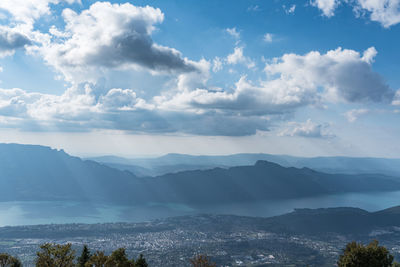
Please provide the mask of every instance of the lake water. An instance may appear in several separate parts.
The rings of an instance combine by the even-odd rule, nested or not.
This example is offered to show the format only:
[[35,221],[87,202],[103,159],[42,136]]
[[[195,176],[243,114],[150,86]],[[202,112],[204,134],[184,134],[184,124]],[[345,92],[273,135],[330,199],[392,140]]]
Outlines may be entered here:
[[280,201],[267,201],[251,203],[246,203],[205,206],[188,206],[177,203],[160,204],[162,203],[150,203],[146,205],[136,206],[116,206],[85,202],[86,203],[76,202],[0,202],[0,226],[13,225],[25,225],[59,223],[93,223],[116,222],[139,222],[168,217],[202,213],[225,214],[230,214],[248,216],[257,216],[266,217],[278,215],[293,211],[296,208],[315,208],[338,207],[356,207],[371,211],[375,211],[391,207],[400,205],[400,190],[395,192],[373,193],[351,193],[332,195],[327,195],[309,198],[303,198]]

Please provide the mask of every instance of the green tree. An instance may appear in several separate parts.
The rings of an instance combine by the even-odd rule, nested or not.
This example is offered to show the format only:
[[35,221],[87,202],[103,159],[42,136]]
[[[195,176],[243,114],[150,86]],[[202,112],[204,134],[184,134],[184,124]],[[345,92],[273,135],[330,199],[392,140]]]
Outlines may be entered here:
[[143,254],[140,254],[139,258],[137,259],[135,263],[135,267],[148,267],[148,265],[144,257],[143,258]]
[[107,267],[134,267],[135,265],[134,260],[130,261],[127,256],[126,253],[125,248],[120,248],[116,250],[112,252],[112,253],[108,258],[105,265]]
[[75,251],[71,249],[71,244],[62,245],[47,243],[40,246],[41,251],[37,252],[36,265],[38,267],[74,267]]
[[8,254],[4,253],[3,253],[1,254],[0,255],[0,267],[22,267],[22,265],[20,261],[16,258]]
[[191,263],[193,267],[216,267],[216,264],[211,262],[209,258],[205,255],[198,255],[196,256],[190,260]]
[[339,267],[391,267],[394,258],[385,247],[379,245],[378,241],[373,241],[365,247],[363,244],[354,242],[348,243],[337,263]]
[[85,267],[105,267],[106,265],[107,259],[108,261],[108,256],[105,255],[104,252],[100,251],[95,252],[90,258],[88,262],[86,262]]
[[78,267],[85,267],[85,265],[89,260],[91,256],[90,254],[90,250],[88,249],[87,245],[84,245],[82,251],[81,255],[82,256],[78,257]]

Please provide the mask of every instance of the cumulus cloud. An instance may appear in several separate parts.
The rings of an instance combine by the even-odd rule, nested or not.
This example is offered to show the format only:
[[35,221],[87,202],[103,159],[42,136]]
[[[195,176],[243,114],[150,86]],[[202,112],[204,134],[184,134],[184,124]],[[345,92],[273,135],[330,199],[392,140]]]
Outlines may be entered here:
[[30,1],[24,0],[0,0],[0,10],[4,10],[12,16],[13,20],[20,22],[32,27],[34,22],[42,16],[50,14],[50,4],[57,4],[61,2],[65,2],[71,4],[75,3],[80,3],[80,0],[28,0]]
[[180,90],[178,91],[190,90],[194,88],[201,88],[205,86],[210,77],[210,72],[211,64],[208,60],[203,59],[198,62],[193,62],[194,66],[196,67],[197,71],[183,73],[179,75],[178,76],[176,80],[176,89]]
[[385,27],[387,28],[400,22],[400,2],[397,0],[357,0],[357,5],[355,6],[355,10],[358,14],[366,12],[369,13],[371,20],[381,23]]
[[397,0],[356,0],[352,1],[342,0],[314,0],[310,3],[314,6],[320,9],[325,16],[330,17],[334,16],[334,12],[337,7],[341,3],[352,5],[355,13],[357,17],[368,15],[371,21],[375,21],[380,23],[383,27],[387,28],[393,25],[400,23],[400,2]]
[[[369,49],[362,54],[355,51],[338,48],[324,54],[314,51],[304,55],[286,54],[267,63],[265,69],[267,76],[265,80],[252,81],[243,75],[233,88],[218,88],[208,85],[210,78],[210,71],[215,67],[215,63],[204,59],[192,63],[197,71],[180,73],[169,90],[163,90],[160,94],[144,100],[136,90],[117,88],[98,88],[91,83],[75,84],[60,96],[48,94],[30,93],[20,89],[0,89],[0,112],[2,116],[0,125],[37,129],[64,129],[78,131],[94,129],[116,129],[136,132],[157,133],[178,132],[205,135],[224,135],[237,136],[254,134],[258,131],[267,131],[278,122],[285,120],[300,108],[308,106],[318,106],[330,101],[367,102],[393,101],[394,92],[389,89],[378,75],[372,71],[371,65],[377,50]],[[291,136],[326,137],[332,136],[325,125],[309,121],[302,123],[289,123],[289,127],[281,134]]]
[[7,56],[13,55],[16,49],[23,47],[26,45],[30,44],[30,40],[25,35],[20,33],[14,29],[8,27],[0,26],[0,58]]
[[240,40],[240,32],[238,31],[237,30],[234,26],[233,28],[228,28],[227,27],[226,32],[233,37],[238,40],[239,38]]
[[155,28],[154,24],[163,22],[164,16],[160,9],[148,6],[138,7],[129,3],[121,4],[112,4],[108,2],[97,2],[88,9],[83,11],[79,14],[70,9],[65,9],[62,14],[66,24],[64,31],[53,27],[50,32],[53,36],[53,41],[39,49],[47,63],[53,66],[59,71],[70,81],[82,81],[89,73],[94,75],[100,72],[101,68],[136,68],[145,69],[155,73],[179,73],[196,71],[194,64],[190,61],[182,57],[181,53],[175,49],[159,45],[153,42],[151,35]]
[[[131,110],[143,108],[143,104],[144,100],[137,98],[135,93],[129,89],[111,89],[105,94],[97,97],[88,83],[84,85],[71,87],[63,94],[59,96],[50,94],[30,93],[21,89],[0,89],[0,112],[2,116],[21,119],[24,124],[27,120],[29,125],[33,124],[40,125],[50,125],[64,127],[62,126],[75,124],[77,128],[81,127],[84,129],[90,126],[92,121],[100,119],[108,113],[115,111]],[[19,127],[25,127],[23,124]]]
[[354,122],[361,116],[366,114],[370,112],[368,109],[354,109],[347,111],[344,115],[347,119],[350,122]]
[[265,70],[267,74],[274,76],[278,75],[281,81],[289,86],[311,90],[316,92],[318,88],[324,88],[324,96],[328,101],[333,101],[342,99],[348,102],[391,102],[395,93],[388,86],[380,75],[372,70],[372,66],[373,58],[376,54],[376,50],[372,48],[367,49],[363,55],[353,50],[338,48],[339,49],[329,51],[325,54],[314,51],[304,55],[290,54],[285,54],[281,58],[275,59],[275,62],[266,65]]
[[[369,48],[362,54],[352,50],[344,50],[340,48],[322,54],[315,51],[303,55],[287,54],[266,64],[265,70],[269,78],[265,80],[254,83],[248,80],[246,76],[242,76],[233,89],[222,89],[206,88],[207,78],[203,79],[202,84],[187,84],[171,94],[154,97],[155,104],[159,109],[167,111],[182,111],[194,114],[208,114],[212,112],[213,116],[257,117],[262,119],[293,113],[299,108],[307,106],[320,106],[327,102],[343,101],[348,102],[382,102],[391,103],[395,92],[389,88],[378,74],[373,71],[371,65],[376,52],[375,48]],[[312,122],[306,124],[311,130]],[[188,80],[199,80],[192,77]]]
[[328,125],[324,125],[312,122],[310,118],[306,122],[302,123],[296,122],[292,122],[288,123],[287,128],[280,132],[278,136],[293,136],[307,137],[314,138],[331,138],[335,136],[328,131]]
[[257,129],[267,130],[267,119],[249,116],[241,117],[227,114],[223,115],[208,110],[208,114],[191,112],[180,110],[167,110],[149,103],[137,96],[135,91],[128,89],[113,88],[98,96],[94,93],[93,86],[89,84],[70,87],[62,96],[46,94],[32,93],[19,89],[0,89],[0,127],[10,127],[33,131],[51,130],[72,131],[88,131],[94,129],[116,129],[134,132],[157,133],[179,132],[184,133],[206,135],[229,135],[238,136],[255,134]]
[[259,115],[280,114],[290,112],[297,108],[311,103],[316,101],[315,95],[306,90],[302,90],[296,87],[291,87],[279,80],[265,81],[258,85],[251,84],[244,75],[237,83],[233,92],[202,89],[198,88],[194,90],[185,90],[176,94],[171,98],[166,97],[156,98],[160,107],[167,110],[189,110],[193,112],[201,112],[205,110],[211,110],[226,114],[232,114],[248,116]]
[[223,61],[220,59],[222,58],[216,57],[213,60],[213,70],[214,72],[218,72],[218,71],[222,70],[223,66]]
[[313,0],[315,1],[311,1],[311,4],[321,10],[324,16],[329,17],[330,17],[334,16],[334,12],[337,7],[339,3],[339,0]]
[[251,68],[255,67],[255,63],[249,58],[243,55],[243,47],[235,47],[233,53],[228,55],[226,59],[226,61],[228,64],[235,65],[240,63],[241,64],[245,65],[249,68]]

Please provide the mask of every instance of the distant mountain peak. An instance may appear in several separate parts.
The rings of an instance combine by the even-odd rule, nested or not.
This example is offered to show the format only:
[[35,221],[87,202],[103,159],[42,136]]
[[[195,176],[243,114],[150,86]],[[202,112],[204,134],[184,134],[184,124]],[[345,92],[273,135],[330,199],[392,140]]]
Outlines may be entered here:
[[279,164],[264,160],[257,160],[254,166],[264,166],[273,167],[284,168],[283,166],[279,165]]

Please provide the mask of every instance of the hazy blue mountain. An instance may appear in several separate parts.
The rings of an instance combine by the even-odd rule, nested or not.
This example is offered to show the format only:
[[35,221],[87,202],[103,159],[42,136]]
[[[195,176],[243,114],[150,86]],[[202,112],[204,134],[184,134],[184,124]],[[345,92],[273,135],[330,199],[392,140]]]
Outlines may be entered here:
[[298,209],[291,213],[271,218],[267,218],[267,224],[272,227],[277,231],[294,232],[292,233],[318,235],[329,233],[335,233],[356,235],[361,234],[365,235],[370,233],[371,231],[381,229],[387,229],[391,227],[400,227],[400,206],[376,212],[370,212],[356,208],[336,208],[314,209]]
[[[212,159],[210,159],[206,156],[195,156],[176,154],[169,154],[165,156],[154,158],[144,158],[130,159],[121,157],[109,156],[93,157],[87,159],[104,164],[108,166],[122,170],[127,170],[140,177],[153,176],[159,176],[164,174],[190,170],[201,170],[210,169],[218,167],[227,168],[232,166],[245,165],[253,165],[258,160],[255,157],[254,160],[246,161],[246,164],[242,161],[237,161],[241,164],[235,164],[236,160],[229,163],[229,158],[224,159],[225,164],[217,161],[214,163]],[[197,160],[198,157],[202,159]]]
[[5,144],[0,144],[0,200],[4,201],[17,200],[51,200],[55,199],[60,200],[68,199],[85,200],[126,201],[130,196],[128,188],[133,188],[135,184],[134,175],[128,172],[120,171],[92,161],[84,161],[79,158],[70,156],[61,150],[55,150],[47,147],[31,145]]
[[315,171],[308,168],[286,168],[274,163],[266,161],[257,161],[255,165],[232,167],[227,169],[221,168],[180,172],[156,177],[140,178],[127,171],[121,171],[93,161],[86,161],[76,157],[71,157],[63,151],[40,146],[8,144],[0,144],[0,201],[27,200],[79,200],[113,202],[126,204],[139,203],[169,203],[200,204],[247,202],[272,199],[284,199],[347,192],[364,192],[400,190],[400,181],[388,176],[373,174],[350,175],[342,174],[328,174]]
[[[156,176],[172,172],[201,169],[208,169],[217,167],[221,167],[225,168],[235,166],[253,165],[259,160],[264,160],[276,163],[286,167],[294,167],[301,168],[306,167],[324,172],[333,173],[345,173],[349,174],[370,173],[378,173],[396,176],[400,176],[400,159],[372,158],[333,157],[318,157],[310,158],[296,157],[284,155],[258,154],[238,154],[223,156],[199,156],[179,154],[168,154],[162,157],[154,158],[129,159],[118,157],[109,156],[93,158],[90,159],[124,170],[129,170],[139,176]],[[145,170],[139,168],[144,168]]]
[[156,194],[162,197],[159,201],[186,202],[215,202],[250,201],[270,199],[282,199],[304,197],[345,192],[388,191],[393,190],[399,186],[399,181],[395,178],[381,175],[367,174],[356,175],[338,174],[328,174],[315,171],[308,168],[299,169],[294,167],[286,168],[274,163],[263,161],[257,161],[255,165],[232,167],[227,169],[219,168],[208,170],[204,170],[188,171],[165,175],[144,180],[149,184],[153,184],[155,186],[148,186],[157,190],[162,189],[163,194],[158,190]]

